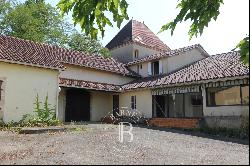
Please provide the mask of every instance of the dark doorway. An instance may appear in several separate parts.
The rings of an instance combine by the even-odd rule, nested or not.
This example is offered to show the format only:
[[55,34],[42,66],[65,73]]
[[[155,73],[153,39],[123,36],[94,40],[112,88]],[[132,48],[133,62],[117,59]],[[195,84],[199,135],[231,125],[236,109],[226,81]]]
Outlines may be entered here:
[[77,121],[75,122],[84,121],[90,121],[90,95],[88,92],[78,89],[70,89],[66,91],[66,105],[65,120],[66,122]]
[[156,107],[155,112],[156,110],[155,114],[156,112],[155,116],[159,118],[163,118],[166,117],[165,112],[165,97],[163,96],[155,96],[155,100],[154,98],[155,101],[154,101],[156,105]]
[[116,117],[119,113],[119,95],[113,95],[113,115]]

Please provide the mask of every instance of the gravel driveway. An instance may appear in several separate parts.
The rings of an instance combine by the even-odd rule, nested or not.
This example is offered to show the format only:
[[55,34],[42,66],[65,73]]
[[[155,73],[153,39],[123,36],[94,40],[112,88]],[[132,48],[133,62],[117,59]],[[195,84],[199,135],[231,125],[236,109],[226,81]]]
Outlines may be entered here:
[[[92,124],[88,125],[85,125],[83,130],[68,131],[68,132],[33,135],[20,135],[8,132],[0,132],[0,164],[193,164],[244,164],[249,165],[249,145],[237,144],[238,143],[227,142],[206,138],[193,136],[172,131],[163,131],[134,127],[132,133],[134,134],[134,138],[133,142],[129,143],[128,142],[120,143],[118,139],[118,127],[111,125],[97,125]],[[124,140],[129,140],[128,135]]]

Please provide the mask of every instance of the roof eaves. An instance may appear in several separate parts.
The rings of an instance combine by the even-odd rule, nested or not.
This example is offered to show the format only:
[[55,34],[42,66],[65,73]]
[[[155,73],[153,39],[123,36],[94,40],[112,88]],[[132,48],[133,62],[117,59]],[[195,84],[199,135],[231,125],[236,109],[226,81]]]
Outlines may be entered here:
[[127,69],[129,72],[130,73],[123,73],[112,70],[108,70],[99,68],[92,66],[90,66],[82,64],[72,63],[68,62],[60,61],[61,63],[71,65],[82,67],[93,69],[101,71],[109,72],[117,74],[124,76],[136,77],[138,78],[139,76],[132,73]]
[[60,71],[65,69],[65,67],[64,66],[60,67],[52,67],[44,65],[34,64],[30,63],[26,63],[17,61],[6,60],[4,59],[0,59],[0,62],[3,62],[13,64],[23,65],[28,66],[42,68],[55,70],[59,70]]
[[[163,58],[168,58],[166,57],[181,55],[179,54],[185,53],[194,49],[199,49],[203,56],[204,54],[204,57],[208,57],[210,56],[200,44],[197,44],[193,45],[185,47],[180,48],[173,50],[162,52],[147,56],[140,59],[138,59],[134,61],[127,63],[126,66],[129,66],[138,64],[146,62],[148,62],[156,60]],[[191,48],[190,50],[182,51],[183,52],[178,52],[178,50],[182,49],[186,49],[184,48]],[[174,53],[174,55],[171,55],[171,53]],[[156,56],[159,55],[158,57],[153,57]],[[150,58],[151,57],[153,58]]]

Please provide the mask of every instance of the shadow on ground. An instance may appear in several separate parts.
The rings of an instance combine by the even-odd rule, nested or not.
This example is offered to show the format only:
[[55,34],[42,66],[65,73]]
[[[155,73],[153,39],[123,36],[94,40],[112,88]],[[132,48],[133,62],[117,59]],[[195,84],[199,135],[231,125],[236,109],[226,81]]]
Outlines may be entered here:
[[138,125],[134,127],[136,127],[148,129],[162,131],[174,133],[186,135],[194,136],[198,137],[211,139],[220,141],[236,143],[245,145],[249,145],[249,139],[242,139],[232,138],[220,136],[208,134],[197,131],[191,131],[183,129],[176,129],[168,128],[156,127],[140,125]]

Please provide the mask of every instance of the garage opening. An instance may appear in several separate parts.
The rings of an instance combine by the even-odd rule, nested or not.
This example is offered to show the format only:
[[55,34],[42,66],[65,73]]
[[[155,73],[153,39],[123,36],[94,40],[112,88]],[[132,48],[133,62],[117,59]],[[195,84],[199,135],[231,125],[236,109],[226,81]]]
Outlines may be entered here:
[[66,92],[66,105],[65,120],[66,122],[70,122],[72,121],[77,122],[86,121],[90,121],[90,93],[86,91],[79,89],[68,89]]

